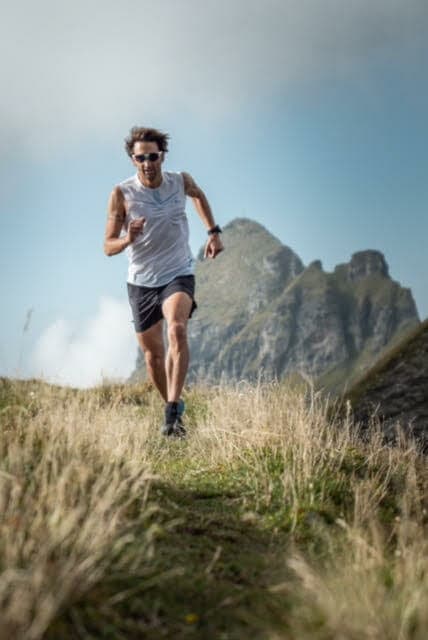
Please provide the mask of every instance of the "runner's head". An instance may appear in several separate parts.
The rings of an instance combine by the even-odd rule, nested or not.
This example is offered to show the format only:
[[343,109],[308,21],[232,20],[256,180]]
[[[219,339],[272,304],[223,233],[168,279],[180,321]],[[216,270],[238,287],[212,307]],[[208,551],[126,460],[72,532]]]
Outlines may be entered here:
[[168,147],[168,135],[157,130],[140,127],[134,127],[131,131],[129,136],[125,141],[125,147],[134,165],[137,169],[139,178],[146,187],[157,188],[162,183],[162,173],[161,166]]
[[140,142],[152,142],[157,144],[157,150],[163,152],[163,154],[168,151],[168,146],[169,134],[165,133],[153,128],[142,127],[134,126],[130,131],[129,135],[125,140],[125,148],[128,155],[132,158],[133,154],[135,153],[134,148],[135,143]]

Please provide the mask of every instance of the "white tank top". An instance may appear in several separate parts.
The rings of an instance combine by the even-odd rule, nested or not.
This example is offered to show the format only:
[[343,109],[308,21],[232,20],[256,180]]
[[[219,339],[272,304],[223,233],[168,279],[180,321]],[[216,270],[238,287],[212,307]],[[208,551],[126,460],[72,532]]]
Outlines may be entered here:
[[176,277],[182,275],[190,275],[194,273],[194,260],[189,245],[189,230],[185,207],[186,196],[184,190],[183,174],[172,172],[162,172],[162,184],[156,189],[145,187],[136,174],[119,184],[127,205],[127,210],[122,235],[126,232],[130,220],[142,217],[146,220],[143,231],[125,250],[129,260],[128,277],[127,281],[132,284],[149,287],[157,287],[167,284]]

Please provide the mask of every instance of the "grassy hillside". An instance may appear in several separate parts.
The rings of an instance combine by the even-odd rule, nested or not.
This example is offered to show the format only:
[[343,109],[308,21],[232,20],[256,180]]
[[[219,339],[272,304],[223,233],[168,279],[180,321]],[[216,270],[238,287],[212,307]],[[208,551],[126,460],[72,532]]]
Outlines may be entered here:
[[370,442],[360,442],[349,418],[334,418],[319,395],[288,384],[191,389],[186,395],[189,438],[182,442],[164,440],[157,434],[163,408],[149,386],[106,386],[86,392],[54,387],[36,381],[22,382],[0,380],[0,638],[39,640],[165,638],[304,640],[396,638],[422,640],[428,633],[427,465],[409,441],[387,449],[375,427]]
[[427,333],[428,329],[428,318],[419,325],[398,338],[385,350],[370,369],[356,381],[354,386],[350,390],[346,397],[353,403],[356,403],[376,384],[379,377],[386,371],[397,363],[408,361],[415,359],[414,366],[422,371],[426,371],[426,353],[420,349],[419,339]]

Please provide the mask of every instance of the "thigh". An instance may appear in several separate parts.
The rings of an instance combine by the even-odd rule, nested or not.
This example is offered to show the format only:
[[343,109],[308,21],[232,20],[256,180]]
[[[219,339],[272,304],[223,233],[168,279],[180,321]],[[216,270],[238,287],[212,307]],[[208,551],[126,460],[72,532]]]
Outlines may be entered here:
[[186,324],[192,311],[193,301],[192,297],[187,293],[181,291],[170,294],[163,302],[162,307],[163,315],[169,325],[172,322],[181,322]]
[[176,278],[165,287],[160,294],[160,298],[162,306],[162,315],[167,321],[169,325],[171,321],[178,321],[186,323],[188,319],[192,316],[193,312],[197,307],[194,297],[195,285],[195,279],[192,274],[187,276],[180,276]]
[[144,332],[137,332],[136,335],[140,347],[144,353],[149,352],[160,356],[164,356],[163,322],[162,319]]

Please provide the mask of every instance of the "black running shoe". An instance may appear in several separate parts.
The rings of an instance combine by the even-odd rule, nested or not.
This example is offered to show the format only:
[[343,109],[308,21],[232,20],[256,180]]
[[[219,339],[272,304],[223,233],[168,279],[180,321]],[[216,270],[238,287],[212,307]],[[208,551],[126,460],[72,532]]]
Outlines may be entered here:
[[183,438],[185,437],[186,433],[182,420],[183,405],[182,401],[178,403],[170,402],[166,403],[165,412],[165,421],[161,428],[161,434],[168,437]]
[[180,417],[176,417],[178,418],[172,423],[165,423],[161,428],[161,434],[168,437],[178,438],[182,438],[186,437],[186,430],[184,426]]
[[173,428],[173,432],[171,435],[176,438],[185,438],[186,436],[186,430],[184,426],[182,421],[181,416],[178,416],[174,424]]
[[172,436],[174,429],[174,423],[170,424],[166,423],[164,423],[161,428],[161,434],[165,436]]
[[183,415],[185,411],[185,403],[183,399],[181,398],[180,397],[178,404],[177,411],[177,415],[182,418]]

